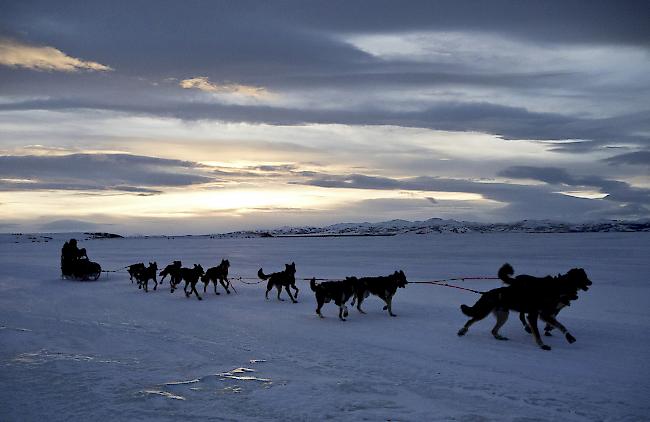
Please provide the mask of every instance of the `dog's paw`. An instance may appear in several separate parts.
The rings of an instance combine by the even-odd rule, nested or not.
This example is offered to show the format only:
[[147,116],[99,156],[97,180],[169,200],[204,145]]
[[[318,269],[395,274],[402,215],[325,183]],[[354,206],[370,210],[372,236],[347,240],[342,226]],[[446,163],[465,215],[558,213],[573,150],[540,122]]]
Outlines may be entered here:
[[215,292],[216,295],[220,295],[220,293],[219,292]]
[[541,348],[543,350],[550,351],[551,349],[551,347],[547,345],[542,345]]
[[202,297],[197,297],[198,300],[202,300]]
[[553,334],[549,331],[545,331],[544,334],[546,336],[551,337],[552,335]]
[[530,334],[532,333],[532,329],[531,331],[530,327],[526,326],[525,328],[524,326],[525,331]]
[[457,333],[458,336],[464,336],[467,332],[468,331],[467,328],[464,327],[460,329]]
[[385,307],[384,305],[382,309],[384,310],[388,310],[386,309],[388,308],[386,304]]
[[571,344],[575,342],[576,342],[576,338],[571,335],[570,333],[566,333],[565,338],[566,336],[567,341]]
[[505,341],[510,340],[507,337],[499,335],[494,335],[495,339],[503,341]]

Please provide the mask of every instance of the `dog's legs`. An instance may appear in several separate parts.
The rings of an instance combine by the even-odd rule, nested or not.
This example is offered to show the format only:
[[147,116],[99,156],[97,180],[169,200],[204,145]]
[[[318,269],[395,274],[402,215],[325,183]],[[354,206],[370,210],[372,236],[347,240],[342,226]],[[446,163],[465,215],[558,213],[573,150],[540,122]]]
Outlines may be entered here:
[[[227,294],[230,294],[230,292],[228,288],[229,282],[227,278],[221,278],[219,281],[225,290],[226,290]],[[216,289],[216,286],[215,287]]]
[[554,328],[551,324],[547,323],[546,324],[544,328],[544,335],[547,336],[552,336],[552,334],[551,332]]
[[198,280],[191,284],[191,290],[190,295],[193,291],[198,300],[202,300],[201,296],[199,295],[197,290],[196,289],[196,285],[198,282]]
[[295,297],[297,300],[299,289],[295,285],[294,283],[291,287],[295,290]]
[[349,313],[344,301],[338,301],[334,302],[339,306],[339,317],[342,321],[346,321],[346,319]]
[[544,350],[551,350],[550,346],[544,344],[541,338],[537,324],[538,315],[535,311],[534,313],[529,313],[527,317],[529,325],[532,331],[533,336],[537,344]]
[[527,333],[531,333],[531,330],[527,322],[526,323],[525,313],[521,312],[519,314],[520,321],[521,321],[524,328]]
[[272,290],[273,286],[273,284],[270,279],[267,284],[267,288],[266,290],[265,297],[268,301],[268,293]]
[[316,311],[317,315],[319,315],[320,318],[324,318],[324,317],[321,312],[321,309],[324,304],[324,301],[322,297],[317,297],[317,307]]
[[552,326],[557,327],[565,336],[565,337],[569,343],[574,343],[576,340],[568,331],[565,326],[555,319],[555,317],[551,315],[547,315],[547,316],[542,315],[541,318],[545,321]]
[[290,288],[289,286],[285,286],[285,289],[288,294],[290,298],[293,303],[297,303],[297,301],[293,296],[290,290]]
[[395,317],[398,315],[395,315],[392,311],[392,296],[388,296],[386,300],[385,300],[387,304],[387,309],[391,317]]
[[227,293],[227,294],[231,294],[230,293],[229,287],[231,286],[231,283],[227,276],[225,278],[224,276],[225,283],[224,288],[226,289]]
[[219,291],[218,293],[217,290],[217,283],[218,283],[217,279],[214,279],[213,281],[214,287],[214,291],[215,295],[220,295]]
[[204,283],[204,293],[208,292],[207,291],[207,286],[208,286],[210,282],[209,280],[205,282]]
[[492,335],[498,340],[508,340],[508,338],[503,336],[498,333],[499,329],[504,325],[508,318],[509,314],[508,310],[498,310],[494,312],[497,320],[494,327],[491,331]]
[[155,275],[153,279],[153,280],[155,284],[153,290],[155,291],[157,288],[158,283],[155,277]]
[[277,296],[278,300],[283,301],[285,300],[283,299],[281,299],[280,296],[282,290],[282,286],[278,284],[276,287],[277,289]]
[[367,313],[361,309],[361,305],[364,299],[364,297],[362,293],[361,295],[360,295],[356,297],[357,301],[357,303],[356,307],[359,312],[363,314]]
[[189,281],[187,280],[185,280],[184,291],[187,297],[189,297],[190,293],[188,293],[187,288],[189,284]]
[[462,336],[466,334],[471,326],[478,321],[479,321],[484,318],[470,318],[472,319],[468,320],[465,324],[457,333],[458,336]]
[[[555,327],[551,324],[547,322],[545,327],[544,330],[544,334],[547,336],[552,336],[551,332],[554,328]],[[562,308],[566,306],[564,303],[561,303],[553,314],[552,313],[553,317],[557,317],[557,316]]]

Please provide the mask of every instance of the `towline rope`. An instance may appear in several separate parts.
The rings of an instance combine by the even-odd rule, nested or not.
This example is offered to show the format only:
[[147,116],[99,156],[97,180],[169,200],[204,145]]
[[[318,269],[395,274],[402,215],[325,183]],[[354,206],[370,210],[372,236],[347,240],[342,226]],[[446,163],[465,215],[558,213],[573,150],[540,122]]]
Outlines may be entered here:
[[108,273],[115,272],[119,272],[129,267],[131,265],[127,265],[127,266],[114,270],[101,270],[101,272]]
[[[229,278],[232,280],[236,280],[242,282],[243,284],[247,284],[252,285],[259,284],[267,280],[258,279],[260,278],[256,277],[250,277],[234,276]],[[324,278],[312,278],[316,281],[337,281],[342,279]],[[305,281],[310,281],[313,279],[311,278],[296,278],[296,280]],[[243,280],[254,280],[254,282],[248,282]]]
[[[458,277],[445,279],[424,281],[409,281],[408,284],[426,284],[447,287],[468,291],[478,294],[484,294],[485,292],[447,283],[447,281],[483,280],[498,280],[498,277],[476,276],[469,277]],[[252,285],[256,285],[261,283],[266,280],[259,279],[258,277],[251,277],[235,276],[230,278],[230,280],[236,280],[244,284]],[[323,278],[298,278],[295,280],[310,281],[314,279],[317,281],[337,281],[341,279]],[[251,282],[246,280],[255,280]]]
[[475,276],[469,277],[458,277],[445,279],[424,281],[409,281],[408,284],[426,284],[454,288],[468,291],[479,294],[484,294],[485,292],[472,289],[451,284],[447,283],[449,281],[454,281],[477,280],[499,280],[499,277]]
[[407,283],[410,284],[426,284],[447,287],[454,288],[462,290],[468,291],[479,294],[484,294],[485,292],[472,289],[464,287],[454,285],[442,282],[436,281],[417,281],[411,282],[411,281]]

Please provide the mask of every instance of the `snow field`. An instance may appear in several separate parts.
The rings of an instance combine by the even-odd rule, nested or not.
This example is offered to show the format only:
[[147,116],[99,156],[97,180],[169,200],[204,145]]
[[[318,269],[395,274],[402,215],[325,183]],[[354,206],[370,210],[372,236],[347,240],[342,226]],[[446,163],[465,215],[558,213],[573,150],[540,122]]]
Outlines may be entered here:
[[[595,284],[558,317],[579,340],[570,346],[560,334],[545,340],[554,350],[541,351],[513,313],[502,331],[511,341],[495,341],[489,333],[494,321],[491,317],[473,326],[464,338],[455,335],[466,320],[458,308],[461,303],[472,304],[479,296],[469,292],[436,286],[412,285],[398,291],[392,305],[397,318],[389,318],[379,299],[371,297],[364,302],[365,316],[351,308],[348,322],[338,321],[336,305],[326,303],[322,320],[315,313],[315,300],[307,281],[299,281],[299,304],[264,299],[265,285],[234,284],[239,294],[214,296],[211,285],[204,295],[201,282],[197,285],[204,301],[184,297],[182,290],[170,294],[167,280],[156,292],[144,293],[128,280],[127,272],[112,273],[95,283],[59,280],[59,250],[67,236],[55,235],[47,244],[0,234],[0,420],[174,420],[178,419],[251,420],[394,420],[529,421],[533,420],[620,421],[645,420],[650,411],[649,351],[650,301],[648,282],[649,233],[582,233],[578,234],[482,234],[332,238],[211,239],[206,237],[162,238],[135,238],[81,241],[92,259],[107,269],[156,260],[160,268],[178,258],[186,267],[199,262],[205,269],[229,258],[231,275],[253,276],[261,265],[265,272],[280,271],[287,262],[296,261],[298,278],[388,274],[401,268],[411,281],[463,276],[492,276],[506,260],[520,273],[547,275],[582,266]],[[457,282],[482,291],[501,285],[495,281]]]

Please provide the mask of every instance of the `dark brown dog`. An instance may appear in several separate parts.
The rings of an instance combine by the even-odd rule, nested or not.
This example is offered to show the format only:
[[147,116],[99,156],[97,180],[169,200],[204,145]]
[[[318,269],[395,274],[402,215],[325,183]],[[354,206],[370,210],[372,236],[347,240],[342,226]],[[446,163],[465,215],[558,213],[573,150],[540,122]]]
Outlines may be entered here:
[[268,275],[264,274],[261,267],[258,271],[258,277],[263,280],[268,280],[266,293],[265,294],[266,299],[268,299],[268,292],[275,286],[277,289],[277,298],[281,301],[285,301],[279,297],[283,287],[284,287],[290,298],[293,303],[297,303],[297,301],[291,293],[289,287],[293,288],[295,292],[295,297],[297,298],[299,290],[295,284],[295,279],[296,267],[294,261],[290,264],[285,264],[285,271],[273,273]]
[[[592,284],[582,268],[574,268],[565,274],[554,277],[547,277],[540,279],[534,277],[508,278],[508,286],[491,290],[483,294],[479,300],[472,306],[461,305],[461,311],[471,319],[457,332],[459,336],[465,335],[472,324],[483,319],[491,312],[495,314],[497,321],[491,332],[497,340],[507,340],[507,338],[500,335],[499,330],[507,320],[509,311],[513,310],[525,314],[536,343],[544,350],[552,349],[542,341],[537,324],[538,317],[554,326],[564,333],[568,343],[577,341],[555,317],[559,304],[577,299],[577,291]],[[499,272],[501,274],[511,273],[507,268],[511,266],[505,264]]]
[[162,283],[165,277],[170,276],[170,292],[173,293],[177,285],[182,281],[181,272],[182,265],[181,261],[173,261],[173,263],[166,266],[159,274],[161,277],[160,283]]
[[[184,289],[185,295],[189,298],[192,292],[195,294],[198,300],[202,300],[196,289],[196,285],[200,278],[204,273],[202,266],[195,263],[193,268],[181,268],[181,276],[185,283]],[[192,286],[191,287],[190,291],[187,290],[188,286]]]
[[404,288],[408,282],[407,282],[404,271],[396,271],[392,274],[387,276],[358,278],[354,283],[355,289],[354,298],[352,302],[352,306],[357,303],[358,312],[365,313],[361,308],[363,300],[372,294],[382,299],[387,304],[382,308],[388,311],[389,315],[393,317],[397,316],[392,311],[392,299],[398,288]]
[[339,317],[343,322],[348,315],[346,303],[354,294],[355,290],[355,283],[358,281],[356,277],[347,277],[346,280],[317,283],[314,277],[310,282],[310,289],[315,292],[317,303],[316,313],[322,318],[325,318],[321,313],[321,309],[324,303],[328,303],[333,300],[335,304],[339,307]]
[[230,283],[228,277],[228,272],[230,264],[228,259],[222,259],[221,263],[215,267],[209,268],[201,278],[201,279],[204,284],[204,293],[206,293],[208,284],[212,281],[214,285],[214,291],[216,295],[221,294],[217,292],[217,283],[219,281],[229,295],[230,293],[229,289]]
[[158,283],[156,279],[157,271],[157,262],[150,262],[148,267],[134,273],[133,277],[134,276],[138,284],[138,288],[143,288],[145,292],[148,292],[148,281],[151,279],[155,284],[153,290],[156,290]]

